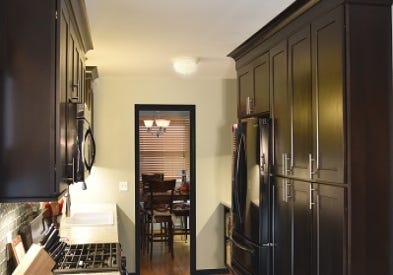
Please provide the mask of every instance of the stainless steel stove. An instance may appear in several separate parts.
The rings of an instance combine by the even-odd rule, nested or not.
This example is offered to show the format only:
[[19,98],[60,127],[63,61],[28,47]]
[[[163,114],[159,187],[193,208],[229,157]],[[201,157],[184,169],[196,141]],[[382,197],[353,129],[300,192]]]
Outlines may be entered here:
[[56,262],[53,272],[55,274],[85,273],[96,272],[96,273],[103,272],[119,271],[120,273],[124,267],[125,269],[125,263],[121,256],[121,249],[119,243],[94,243],[90,244],[79,244],[67,245],[63,250],[62,254]]

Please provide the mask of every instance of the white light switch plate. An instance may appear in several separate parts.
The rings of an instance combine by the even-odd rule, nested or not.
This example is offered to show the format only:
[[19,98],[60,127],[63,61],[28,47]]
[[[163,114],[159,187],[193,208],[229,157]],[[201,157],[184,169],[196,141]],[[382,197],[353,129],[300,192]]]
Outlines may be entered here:
[[128,191],[128,182],[126,181],[123,181],[119,182],[119,191]]

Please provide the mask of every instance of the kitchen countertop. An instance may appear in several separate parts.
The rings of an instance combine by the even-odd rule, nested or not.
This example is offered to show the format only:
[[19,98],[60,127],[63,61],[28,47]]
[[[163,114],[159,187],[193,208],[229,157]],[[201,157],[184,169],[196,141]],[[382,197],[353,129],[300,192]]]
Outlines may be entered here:
[[[71,209],[71,213],[70,217],[65,217],[65,215],[61,218],[60,225],[60,236],[64,238],[69,244],[101,243],[119,242],[118,236],[117,215],[116,203],[91,203],[89,204],[72,204]],[[72,222],[73,215],[81,212],[85,213],[94,212],[99,212],[102,211],[111,211],[113,214],[113,224],[93,225],[84,225],[76,224]]]
[[[63,215],[60,222],[60,236],[65,239],[70,244],[98,243],[111,242],[119,242],[118,236],[117,213],[117,208],[115,203],[94,203],[86,204],[72,204],[70,217],[66,217]],[[73,214],[80,212],[100,212],[111,211],[113,214],[113,224],[97,225],[79,225],[72,222]],[[101,272],[99,273],[77,273],[80,275],[120,275],[120,272]]]

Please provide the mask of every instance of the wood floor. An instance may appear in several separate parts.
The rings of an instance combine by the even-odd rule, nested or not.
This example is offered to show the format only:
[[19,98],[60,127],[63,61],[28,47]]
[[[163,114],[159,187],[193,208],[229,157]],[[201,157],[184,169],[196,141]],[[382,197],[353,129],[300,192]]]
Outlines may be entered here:
[[167,247],[164,243],[154,243],[153,250],[153,258],[151,261],[149,254],[145,253],[141,255],[141,275],[190,275],[190,251],[189,240],[187,241],[181,240],[181,236],[175,236],[174,245],[174,258],[172,259]]

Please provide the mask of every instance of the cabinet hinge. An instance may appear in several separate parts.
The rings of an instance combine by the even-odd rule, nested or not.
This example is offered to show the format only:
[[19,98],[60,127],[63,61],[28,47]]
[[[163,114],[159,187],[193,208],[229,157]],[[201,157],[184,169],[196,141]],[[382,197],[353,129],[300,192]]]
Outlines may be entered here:
[[59,12],[55,11],[55,18],[57,21],[58,17],[58,13]]

